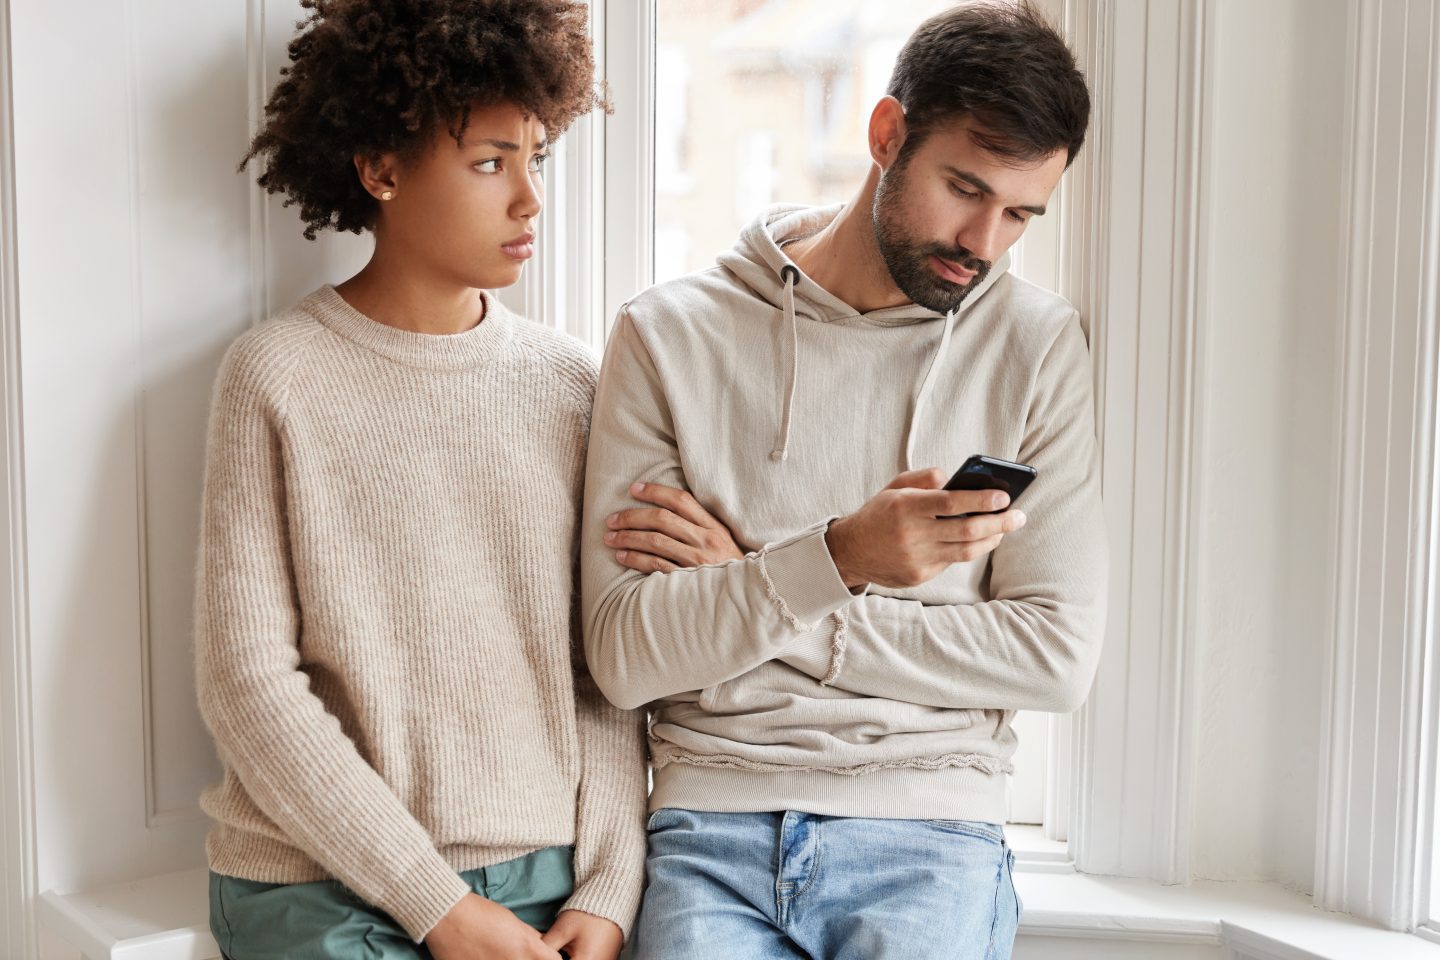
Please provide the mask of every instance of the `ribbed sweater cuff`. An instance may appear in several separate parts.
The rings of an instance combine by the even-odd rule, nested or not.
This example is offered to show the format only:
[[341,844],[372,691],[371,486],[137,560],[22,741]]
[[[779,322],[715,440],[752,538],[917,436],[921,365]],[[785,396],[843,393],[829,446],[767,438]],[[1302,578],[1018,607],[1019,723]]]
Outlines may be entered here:
[[640,905],[643,889],[643,875],[624,871],[616,871],[596,874],[575,890],[562,909],[567,910],[576,910],[612,921],[620,927],[627,942]]
[[779,605],[782,616],[797,630],[810,630],[824,618],[850,604],[856,598],[845,585],[830,553],[825,537],[830,519],[787,541],[766,547],[761,553],[761,571],[773,600]]
[[470,886],[437,854],[425,858],[400,875],[392,888],[376,904],[392,916],[406,931],[416,943],[420,943],[443,917],[470,891]]

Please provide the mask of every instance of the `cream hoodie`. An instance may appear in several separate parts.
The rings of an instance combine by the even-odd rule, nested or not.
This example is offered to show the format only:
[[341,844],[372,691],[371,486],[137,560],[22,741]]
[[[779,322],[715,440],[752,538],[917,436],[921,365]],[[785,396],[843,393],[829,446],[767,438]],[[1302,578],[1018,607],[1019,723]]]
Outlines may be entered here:
[[[779,245],[820,230],[838,210],[777,206],[751,225],[715,268],[649,289],[623,307],[606,352],[593,414],[581,539],[586,652],[594,679],[622,708],[650,704],[650,749],[655,775],[650,806],[719,811],[795,810],[842,816],[1005,820],[1005,781],[1017,740],[1010,724],[1017,709],[1072,712],[1089,692],[1103,635],[1106,559],[1089,356],[1076,311],[1063,299],[1010,275],[1003,258],[952,317],[911,305],[859,314],[798,271]],[[905,469],[934,466],[950,472],[975,453],[1030,463],[1039,475],[1019,504],[1029,521],[985,559],[956,565],[919,588],[849,593],[823,540],[830,519],[852,512]],[[742,560],[667,574],[643,575],[620,566],[601,540],[609,513],[637,505],[627,490],[636,479],[686,488],[752,552]]]

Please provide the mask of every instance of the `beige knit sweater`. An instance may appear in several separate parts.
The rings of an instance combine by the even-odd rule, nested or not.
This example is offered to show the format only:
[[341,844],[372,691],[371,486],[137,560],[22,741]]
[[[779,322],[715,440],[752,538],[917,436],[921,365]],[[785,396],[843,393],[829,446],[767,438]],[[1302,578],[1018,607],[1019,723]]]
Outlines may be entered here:
[[216,385],[208,448],[197,595],[198,699],[223,761],[223,781],[205,792],[201,805],[217,822],[207,843],[211,870],[256,881],[290,883],[333,877],[394,917],[418,942],[469,889],[456,872],[509,860],[545,846],[575,844],[576,889],[566,906],[616,921],[628,934],[643,884],[645,780],[642,717],[610,706],[583,668],[574,613],[577,522],[595,370],[591,357],[578,342],[509,314],[491,297],[483,323],[457,336],[430,336],[394,329],[359,314],[327,285],[290,311],[240,337],[227,354]]

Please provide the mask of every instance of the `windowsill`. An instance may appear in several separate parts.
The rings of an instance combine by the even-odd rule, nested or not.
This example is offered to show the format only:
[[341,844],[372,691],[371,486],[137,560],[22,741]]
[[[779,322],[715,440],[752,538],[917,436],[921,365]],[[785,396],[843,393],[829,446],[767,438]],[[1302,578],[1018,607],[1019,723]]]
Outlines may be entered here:
[[1045,837],[1043,828],[1037,825],[1017,824],[1005,824],[1005,832],[1008,842],[1016,856],[1016,871],[1028,873],[1057,873],[1072,874],[1076,871],[1066,842],[1050,840]]
[[[1015,883],[1024,904],[1020,936],[1227,946],[1248,957],[1281,960],[1440,960],[1440,945],[1415,936],[1387,931],[1345,915],[1322,912],[1311,905],[1310,899],[1268,883],[1197,882],[1187,887],[1077,874],[1067,860],[1021,860],[1019,850],[1032,838],[1012,827],[1019,866]],[[208,928],[207,871],[199,868],[65,896],[48,891],[41,899],[41,920],[54,933],[90,958],[143,958],[147,960],[209,960],[219,954]],[[1070,873],[1032,867],[1044,863],[1064,863]],[[1040,835],[1039,854],[1054,855]]]
[[39,901],[39,919],[51,932],[93,960],[116,958],[154,960],[213,960],[221,954],[208,926],[208,871],[204,868],[156,876],[74,894],[43,893]]
[[1245,956],[1275,960],[1440,960],[1440,946],[1413,935],[1384,930],[1348,915],[1324,912],[1314,907],[1310,899],[1270,883],[1197,881],[1188,886],[1166,886],[1145,881],[1020,871],[1014,881],[1024,904],[1020,932],[1024,936],[1037,936],[1222,945]]

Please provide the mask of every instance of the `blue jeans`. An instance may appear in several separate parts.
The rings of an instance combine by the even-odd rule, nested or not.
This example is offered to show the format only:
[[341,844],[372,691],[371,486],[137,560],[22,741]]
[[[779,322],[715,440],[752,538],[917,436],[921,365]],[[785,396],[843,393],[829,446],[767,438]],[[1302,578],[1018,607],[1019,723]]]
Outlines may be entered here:
[[731,814],[662,808],[649,819],[648,885],[632,942],[632,960],[974,960],[1008,960],[1022,908],[1012,885],[1013,856],[999,825],[978,822],[869,819],[824,816],[793,812]]

